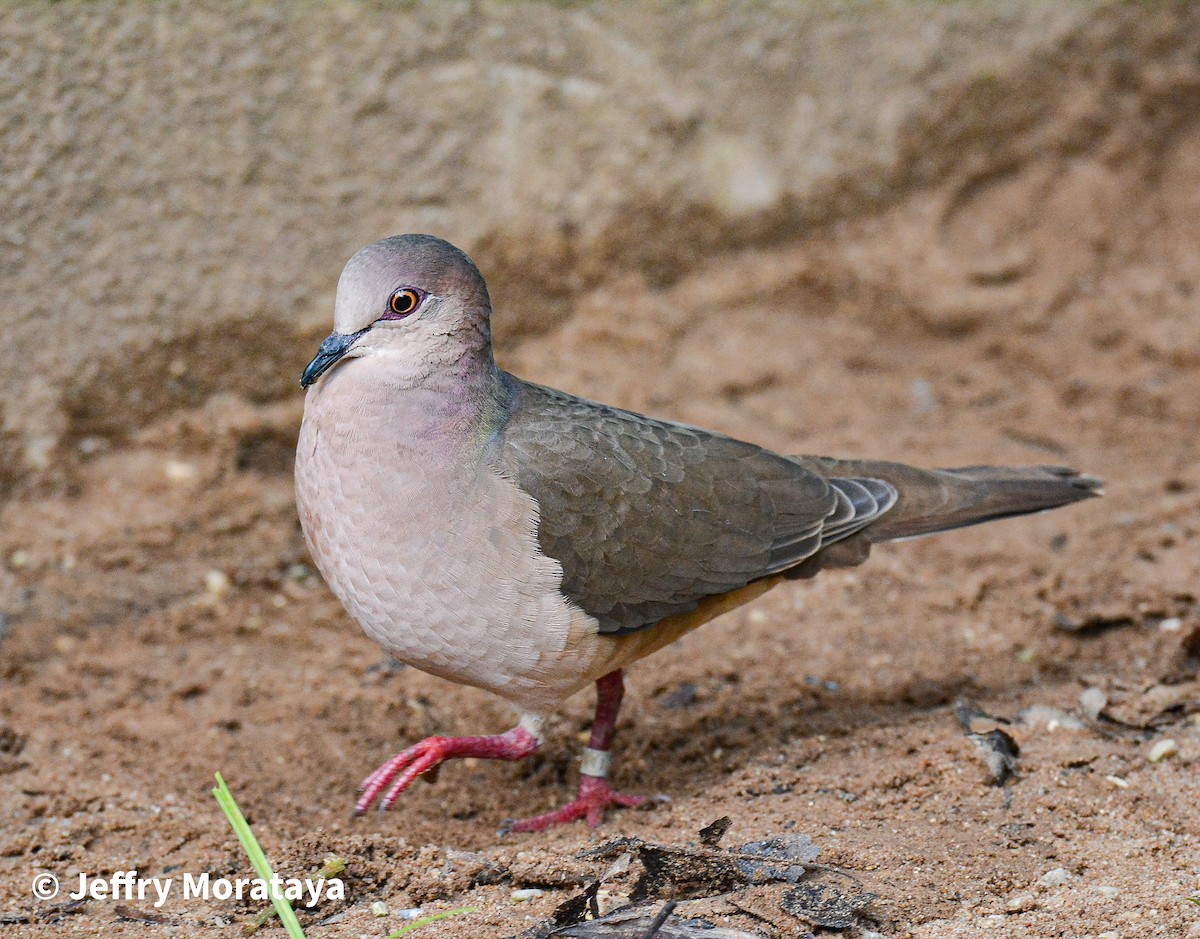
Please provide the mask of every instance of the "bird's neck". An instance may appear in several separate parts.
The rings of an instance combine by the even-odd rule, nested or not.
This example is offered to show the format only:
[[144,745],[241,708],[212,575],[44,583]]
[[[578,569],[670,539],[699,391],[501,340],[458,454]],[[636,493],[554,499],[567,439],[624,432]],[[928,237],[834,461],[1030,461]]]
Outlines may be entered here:
[[403,427],[404,433],[395,438],[409,442],[415,449],[436,444],[440,448],[453,444],[482,449],[495,427],[502,423],[512,401],[512,391],[493,361],[490,348],[461,350],[461,354],[413,366],[411,357],[393,357],[386,354],[375,354],[348,361],[331,371],[315,389],[335,421],[362,422],[363,427]]

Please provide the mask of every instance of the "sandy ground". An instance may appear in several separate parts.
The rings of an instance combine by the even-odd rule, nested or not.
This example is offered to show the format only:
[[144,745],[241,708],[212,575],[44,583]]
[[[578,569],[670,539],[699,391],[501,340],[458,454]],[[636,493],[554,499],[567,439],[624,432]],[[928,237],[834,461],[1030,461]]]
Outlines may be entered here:
[[[349,820],[358,779],[393,752],[422,735],[502,730],[510,716],[496,700],[387,663],[310,571],[291,503],[291,456],[301,395],[265,408],[222,395],[144,428],[123,448],[90,447],[70,489],[6,503],[0,523],[4,576],[21,601],[4,619],[0,663],[0,913],[11,936],[233,936],[261,903],[209,900],[36,902],[29,885],[39,871],[75,885],[79,876],[135,868],[145,877],[249,876],[246,860],[209,793],[215,771],[224,773],[278,870],[299,876],[333,853],[345,859],[346,899],[301,915],[311,937],[381,937],[403,926],[400,910],[478,909],[418,933],[449,937],[518,935],[612,866],[579,853],[617,835],[680,846],[721,815],[733,822],[723,845],[800,832],[875,897],[846,935],[1134,937],[1196,935],[1200,910],[1185,899],[1200,890],[1200,680],[1200,441],[1200,132],[1195,124],[1163,130],[1151,149],[1130,138],[981,180],[959,178],[888,209],[748,254],[713,255],[701,272],[667,286],[620,280],[584,298],[555,331],[505,343],[506,312],[496,315],[502,363],[526,376],[620,404],[711,426],[789,451],[879,456],[926,464],[1067,462],[1107,479],[1107,498],[1054,513],[878,549],[864,567],[785,587],[693,634],[632,671],[617,743],[617,783],[661,798],[646,809],[614,813],[597,833],[576,825],[540,835],[497,835],[503,819],[543,811],[570,796],[592,701],[582,694],[554,721],[546,750],[523,765],[448,765],[435,785],[417,784],[389,814]],[[781,909],[778,888],[755,887],[684,902],[676,913],[767,936],[801,935],[808,927]],[[1003,720],[1021,748],[1014,779],[997,787],[951,711],[960,698]],[[638,862],[604,882],[610,899],[630,893]],[[1080,710],[1079,694],[1094,687],[1103,712]],[[1170,738],[1172,755],[1151,763],[1152,747]],[[543,893],[517,903],[519,888]]]

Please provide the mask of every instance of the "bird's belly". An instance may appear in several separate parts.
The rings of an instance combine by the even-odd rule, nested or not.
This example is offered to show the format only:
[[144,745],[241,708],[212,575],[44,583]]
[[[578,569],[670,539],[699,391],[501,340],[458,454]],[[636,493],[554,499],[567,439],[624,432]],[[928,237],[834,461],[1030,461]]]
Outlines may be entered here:
[[400,660],[441,677],[493,691],[532,711],[551,707],[592,679],[596,623],[561,595],[561,565],[542,554],[536,539],[537,503],[485,463],[436,465],[415,453],[397,463],[394,450],[386,466],[364,467],[361,446],[351,464],[342,455],[353,449],[305,438],[303,430],[297,461],[297,496],[302,524],[311,553],[327,583],[367,634]]

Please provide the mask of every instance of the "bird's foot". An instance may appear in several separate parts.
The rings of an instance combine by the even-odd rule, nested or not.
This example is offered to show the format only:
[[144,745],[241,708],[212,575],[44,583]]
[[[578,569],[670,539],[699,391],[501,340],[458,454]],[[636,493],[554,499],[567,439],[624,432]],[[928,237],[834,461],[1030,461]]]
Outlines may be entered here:
[[539,746],[537,738],[523,727],[518,726],[502,734],[471,737],[429,737],[406,749],[383,764],[364,780],[360,787],[361,795],[356,804],[355,815],[361,815],[387,789],[379,805],[380,812],[390,808],[402,792],[420,775],[434,771],[446,759],[473,757],[485,759],[516,760],[532,754]]
[[647,797],[619,793],[612,789],[606,778],[582,774],[577,797],[557,810],[530,818],[505,822],[502,832],[536,832],[583,818],[590,828],[596,828],[602,823],[606,809],[610,806],[635,807],[647,802]]

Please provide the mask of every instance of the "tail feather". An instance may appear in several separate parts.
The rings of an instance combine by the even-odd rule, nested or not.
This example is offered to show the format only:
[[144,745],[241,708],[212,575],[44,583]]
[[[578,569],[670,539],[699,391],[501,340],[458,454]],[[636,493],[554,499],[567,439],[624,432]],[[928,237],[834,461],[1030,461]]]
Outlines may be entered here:
[[890,462],[806,457],[801,462],[830,479],[847,476],[880,479],[892,485],[900,493],[895,506],[863,531],[863,536],[872,543],[910,538],[982,523],[989,521],[1048,510],[1102,494],[1102,481],[1069,468],[1056,466],[1012,467],[973,466],[938,470],[926,470]]

